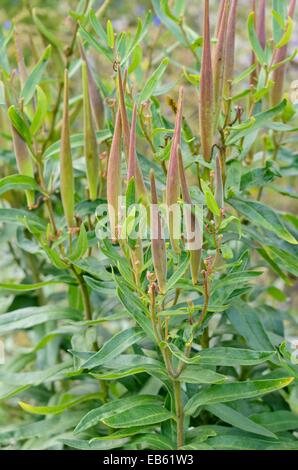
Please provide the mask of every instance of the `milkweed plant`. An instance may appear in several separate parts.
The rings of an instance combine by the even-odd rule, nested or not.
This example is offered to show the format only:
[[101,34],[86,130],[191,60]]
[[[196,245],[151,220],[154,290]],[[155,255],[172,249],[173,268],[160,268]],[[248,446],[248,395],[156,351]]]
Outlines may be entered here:
[[298,92],[295,31],[295,0],[147,1],[137,14],[132,3],[128,8],[129,21],[123,24],[117,2],[84,0],[64,3],[63,19],[60,10],[27,2],[0,29],[0,196],[1,289],[0,322],[1,353],[0,378],[0,445],[2,449],[160,450],[265,449],[297,450],[298,410],[297,325],[295,281],[298,270],[297,255],[298,218],[295,214],[298,129]]

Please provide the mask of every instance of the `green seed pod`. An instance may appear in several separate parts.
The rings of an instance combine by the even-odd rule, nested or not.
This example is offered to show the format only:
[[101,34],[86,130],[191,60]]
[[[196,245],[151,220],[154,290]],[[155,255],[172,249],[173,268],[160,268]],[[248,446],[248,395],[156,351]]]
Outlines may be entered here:
[[223,183],[222,172],[221,163],[219,155],[217,155],[215,161],[215,198],[219,208],[222,209],[224,208],[224,192]]
[[[187,209],[191,213],[184,214],[187,216],[186,223],[186,240],[188,244],[192,244],[194,245],[190,251],[190,262],[192,281],[195,286],[198,282],[200,268],[202,241],[203,236],[202,233],[202,227],[199,223],[195,215],[191,211],[192,202],[187,182],[184,168],[182,155],[180,145],[177,150],[178,156],[179,172],[181,187],[182,196],[184,201],[187,205]],[[194,240],[194,232],[195,234],[196,240]],[[195,231],[198,227],[198,232]]]
[[86,63],[88,79],[89,93],[92,111],[93,117],[95,121],[97,130],[102,129],[104,121],[104,107],[102,99],[99,90],[95,81],[90,67],[83,47],[80,41],[79,44],[81,59]]
[[159,289],[162,294],[166,294],[167,266],[167,262],[165,242],[162,232],[162,228],[161,217],[158,207],[158,201],[155,180],[154,172],[151,168],[150,175],[151,197],[151,247],[154,269],[158,283]]
[[180,86],[176,117],[175,126],[169,160],[168,173],[167,171],[166,194],[166,202],[168,210],[168,218],[169,232],[172,246],[175,252],[180,253],[179,239],[175,238],[175,229],[178,222],[175,218],[175,211],[173,211],[178,202],[178,199],[180,195],[180,191],[179,172],[177,154],[177,149],[181,142],[182,113],[182,106],[184,90]]
[[[118,67],[118,77],[119,99],[119,104],[121,113],[121,117],[123,138],[125,156],[128,163],[129,158],[130,138],[130,129],[125,102],[125,96],[124,85],[122,79],[120,64]],[[146,188],[144,182],[142,173],[138,162],[136,162],[136,172],[135,179],[137,194],[143,203],[143,204],[148,205],[148,196]]]
[[90,200],[95,200],[98,195],[99,171],[99,153],[93,121],[90,99],[88,79],[87,65],[85,61],[82,61],[82,74],[83,90],[84,112],[84,144],[86,164]]
[[111,231],[112,239],[116,240],[118,236],[118,219],[119,201],[119,197],[121,193],[121,150],[120,146],[121,142],[121,118],[120,109],[118,109],[116,116],[116,120],[110,153],[108,162],[107,177],[107,193],[108,209]]
[[218,33],[216,46],[215,46],[212,63],[213,72],[214,114],[213,127],[214,131],[216,133],[218,125],[221,109],[223,91],[225,62],[227,48],[226,47],[227,27],[229,14],[230,4],[230,0],[224,0],[224,8],[222,13],[222,17]]
[[69,70],[65,69],[64,76],[64,103],[62,124],[61,141],[60,168],[60,192],[66,221],[69,228],[73,226],[74,222],[74,181],[72,159],[70,141],[69,116],[69,94],[68,71]]
[[199,101],[199,113],[200,135],[201,146],[203,158],[208,162],[211,160],[211,156],[213,143],[213,111],[214,107],[213,88],[213,76],[212,72],[211,47],[209,17],[209,0],[205,0],[204,22],[203,45],[202,55],[200,88]]

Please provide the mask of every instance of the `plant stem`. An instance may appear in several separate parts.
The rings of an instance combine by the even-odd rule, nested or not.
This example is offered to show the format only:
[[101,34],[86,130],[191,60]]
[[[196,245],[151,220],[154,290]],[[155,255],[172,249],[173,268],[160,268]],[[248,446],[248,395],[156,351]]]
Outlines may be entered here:
[[70,268],[77,280],[81,290],[82,298],[84,306],[84,311],[86,319],[87,320],[91,320],[92,318],[92,308],[89,294],[87,286],[84,280],[80,274],[78,274],[74,266],[71,266]]
[[174,379],[173,383],[175,402],[176,415],[177,429],[177,449],[181,448],[184,444],[184,413],[182,400],[181,393],[181,385],[179,381],[175,380]]

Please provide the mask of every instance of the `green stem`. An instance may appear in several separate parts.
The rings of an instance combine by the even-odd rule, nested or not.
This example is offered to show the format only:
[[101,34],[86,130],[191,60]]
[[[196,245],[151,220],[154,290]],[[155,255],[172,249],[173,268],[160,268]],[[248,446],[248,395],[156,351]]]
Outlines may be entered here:
[[175,402],[176,417],[177,429],[177,449],[181,448],[184,444],[184,413],[181,392],[181,385],[179,381],[175,380],[174,379],[173,383]]

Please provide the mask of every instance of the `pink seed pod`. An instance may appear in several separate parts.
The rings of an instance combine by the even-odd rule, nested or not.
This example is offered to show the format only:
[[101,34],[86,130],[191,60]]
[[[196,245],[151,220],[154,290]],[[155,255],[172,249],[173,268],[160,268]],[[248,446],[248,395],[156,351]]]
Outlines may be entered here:
[[186,178],[186,176],[183,164],[183,160],[180,145],[177,150],[178,156],[179,171],[181,187],[182,196],[184,201],[187,205],[187,213],[183,214],[186,216],[186,239],[187,243],[192,245],[192,249],[190,251],[190,262],[192,281],[195,286],[198,282],[198,278],[200,269],[201,253],[203,237],[201,224],[199,224],[195,214],[193,214],[191,210],[192,202]]
[[212,62],[213,76],[213,82],[214,114],[213,127],[215,133],[218,126],[220,116],[222,100],[224,80],[224,75],[225,63],[227,47],[226,43],[227,35],[227,30],[229,14],[230,4],[230,0],[224,0],[224,7],[223,11],[217,39],[217,43],[213,52]]
[[204,38],[202,54],[201,75],[199,101],[199,114],[200,136],[201,145],[203,158],[208,162],[210,161],[211,157],[213,142],[213,111],[214,107],[213,88],[213,77],[212,70],[211,49],[210,30],[209,19],[209,0],[205,0],[204,23],[204,27],[203,38]]
[[72,159],[70,141],[69,116],[69,93],[68,70],[65,68],[64,77],[64,102],[62,124],[61,141],[60,164],[60,190],[63,208],[68,228],[73,227],[74,219],[74,196],[75,192],[74,187],[74,181]]
[[129,152],[128,165],[128,173],[127,178],[128,182],[133,176],[136,179],[137,162],[136,157],[136,126],[137,110],[137,106],[138,105],[134,104],[133,111],[131,126],[130,133]]
[[[123,136],[124,150],[127,163],[129,159],[130,143],[130,128],[127,113],[125,101],[125,90],[124,83],[126,80],[126,73],[124,82],[123,82],[121,73],[120,64],[118,67],[118,83],[119,101],[119,105],[121,114],[122,130]],[[139,199],[140,198],[144,205],[148,206],[148,196],[142,173],[139,165],[136,160],[136,173],[135,177],[136,191]]]
[[82,71],[83,93],[84,115],[84,147],[86,163],[89,196],[91,200],[95,200],[98,195],[99,173],[99,150],[96,139],[96,134],[95,132],[91,107],[87,69],[87,65],[85,61],[82,61]]
[[154,269],[158,283],[159,290],[162,294],[166,294],[167,263],[165,241],[162,233],[162,229],[161,216],[158,207],[158,202],[156,186],[154,172],[151,168],[150,175],[151,199],[151,246]]
[[265,49],[266,43],[266,0],[259,0],[259,10],[257,22],[257,35],[260,43],[263,49]]
[[181,142],[182,114],[182,104],[184,91],[182,86],[179,90],[179,95],[174,132],[170,154],[166,186],[166,202],[168,210],[168,217],[169,231],[172,247],[178,253],[180,252],[179,241],[175,236],[175,224],[177,224],[177,220],[175,220],[175,215],[173,212],[175,206],[178,202],[178,199],[180,195],[180,190],[179,173],[177,153],[177,149]]
[[107,174],[107,191],[108,211],[111,230],[111,235],[113,240],[117,240],[118,236],[118,222],[119,200],[121,193],[121,116],[120,109],[118,108],[111,148],[109,156]]
[[86,64],[88,80],[89,93],[93,117],[96,124],[97,131],[98,130],[102,129],[104,121],[104,107],[102,99],[96,83],[95,81],[82,44],[79,41],[79,46],[81,58]]
[[[274,70],[273,74],[273,78],[274,84],[272,89],[271,98],[271,102],[273,106],[277,105],[281,101],[283,94],[284,83],[285,71],[286,67],[285,64]],[[273,65],[277,64],[283,61],[287,56],[287,52],[288,48],[286,43],[286,45],[276,50],[274,56]],[[289,5],[288,14],[289,17],[293,18],[296,4],[296,0],[291,0]]]

